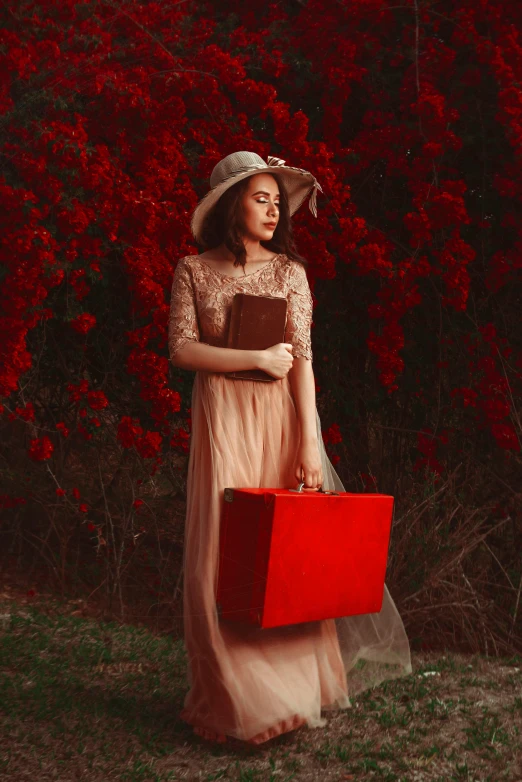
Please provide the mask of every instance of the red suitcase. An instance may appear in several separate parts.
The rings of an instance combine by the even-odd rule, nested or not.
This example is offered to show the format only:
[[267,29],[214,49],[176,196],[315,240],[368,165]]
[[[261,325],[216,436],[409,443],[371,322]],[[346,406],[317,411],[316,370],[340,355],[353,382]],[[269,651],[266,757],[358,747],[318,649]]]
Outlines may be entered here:
[[378,612],[382,606],[394,497],[386,494],[314,491],[302,491],[303,483],[296,489],[264,488],[225,488],[221,521],[216,598],[218,614],[221,619],[267,628],[337,617]]

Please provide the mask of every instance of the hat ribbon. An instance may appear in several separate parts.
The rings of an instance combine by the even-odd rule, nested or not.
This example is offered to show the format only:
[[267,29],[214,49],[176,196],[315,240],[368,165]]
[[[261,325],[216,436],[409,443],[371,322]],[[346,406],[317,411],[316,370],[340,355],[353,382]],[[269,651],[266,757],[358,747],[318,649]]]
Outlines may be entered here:
[[[323,192],[321,187],[317,180],[316,180],[314,176],[314,183],[309,201],[309,208],[313,215],[317,218],[317,190]],[[274,156],[267,156],[267,162],[268,166],[285,166],[285,162],[286,161]]]

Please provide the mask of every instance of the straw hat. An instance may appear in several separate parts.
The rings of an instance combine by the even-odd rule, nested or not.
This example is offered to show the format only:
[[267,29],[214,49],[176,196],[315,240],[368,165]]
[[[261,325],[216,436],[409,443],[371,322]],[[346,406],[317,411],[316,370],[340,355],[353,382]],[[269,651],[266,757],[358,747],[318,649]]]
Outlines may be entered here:
[[205,218],[225,191],[240,180],[258,173],[275,173],[280,176],[287,191],[291,216],[295,213],[310,192],[309,207],[314,216],[317,217],[317,190],[323,190],[313,175],[305,170],[285,165],[285,161],[276,157],[269,156],[266,163],[256,152],[240,151],[228,155],[217,163],[212,172],[210,179],[210,190],[200,201],[194,210],[191,220],[191,230],[197,242],[201,243],[201,232]]

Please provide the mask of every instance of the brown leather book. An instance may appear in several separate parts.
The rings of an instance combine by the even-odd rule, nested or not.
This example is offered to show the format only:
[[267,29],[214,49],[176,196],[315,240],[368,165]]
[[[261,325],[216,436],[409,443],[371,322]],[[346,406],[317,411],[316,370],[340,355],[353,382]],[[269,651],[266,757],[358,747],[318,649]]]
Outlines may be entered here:
[[[287,311],[287,298],[267,296],[260,296],[241,293],[236,293],[233,299],[227,340],[227,347],[236,349],[253,350],[262,350],[284,341]],[[252,369],[224,373],[228,376],[237,379],[248,379],[269,382],[278,379],[261,370]]]

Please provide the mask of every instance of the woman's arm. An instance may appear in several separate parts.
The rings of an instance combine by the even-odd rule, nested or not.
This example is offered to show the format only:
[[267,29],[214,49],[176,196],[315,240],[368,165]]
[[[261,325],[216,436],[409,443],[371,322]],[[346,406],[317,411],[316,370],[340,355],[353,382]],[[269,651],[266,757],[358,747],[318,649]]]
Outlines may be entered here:
[[299,443],[295,443],[297,449],[294,469],[294,474],[298,482],[304,481],[306,488],[316,489],[323,482],[321,455],[319,447],[316,418],[315,384],[312,364],[311,331],[313,303],[305,268],[295,261],[289,269],[288,291],[287,295],[288,305],[285,339],[292,344],[294,357],[293,365],[288,375],[299,423]]
[[294,357],[292,369],[289,371],[288,376],[296,406],[299,421],[301,442],[317,443],[316,418],[315,414],[316,406],[315,386],[313,370],[311,361],[304,357]]
[[186,256],[178,262],[173,277],[168,324],[168,347],[170,361],[174,366],[193,371],[225,372],[259,368],[262,351],[248,350],[239,350],[209,345],[200,341],[200,335],[195,291],[190,268]]
[[296,459],[294,467],[294,475],[299,482],[304,481],[305,487],[315,489],[322,485],[323,479],[321,460],[317,434],[315,384],[312,363],[308,358],[295,356],[292,368],[288,374],[289,381],[297,410],[300,432],[300,441],[297,447]]
[[255,369],[259,369],[262,362],[260,350],[245,350],[213,346],[200,342],[189,342],[174,353],[171,360],[173,365],[188,370],[196,371],[201,370],[211,372],[226,372]]

